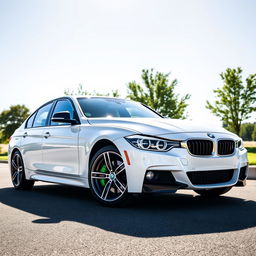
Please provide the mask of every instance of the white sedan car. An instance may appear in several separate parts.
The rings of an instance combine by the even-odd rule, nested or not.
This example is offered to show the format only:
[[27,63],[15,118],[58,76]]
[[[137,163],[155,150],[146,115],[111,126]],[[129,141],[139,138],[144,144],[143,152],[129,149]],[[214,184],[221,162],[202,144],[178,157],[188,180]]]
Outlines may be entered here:
[[175,192],[179,189],[191,189],[203,196],[215,196],[223,194],[230,190],[233,186],[244,186],[248,171],[247,152],[238,136],[220,127],[215,128],[189,121],[164,118],[160,115],[143,104],[128,100],[114,98],[96,97],[62,97],[48,102],[36,110],[15,132],[11,138],[9,145],[9,163],[13,185],[17,189],[31,189],[36,181],[41,181],[71,185],[89,188],[97,200],[106,205],[115,205],[125,202],[131,194],[139,193],[170,192]]

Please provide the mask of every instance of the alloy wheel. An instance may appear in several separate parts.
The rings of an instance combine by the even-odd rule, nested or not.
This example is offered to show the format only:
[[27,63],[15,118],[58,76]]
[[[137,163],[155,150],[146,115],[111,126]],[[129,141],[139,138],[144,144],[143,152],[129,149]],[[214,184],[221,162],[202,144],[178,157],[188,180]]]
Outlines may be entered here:
[[124,163],[120,154],[116,152],[112,151],[105,151],[98,156],[93,163],[91,170],[91,182],[92,188],[97,197],[102,200],[106,202],[112,202],[116,201],[123,196],[127,189],[127,181]]
[[21,184],[23,173],[23,165],[21,157],[19,154],[15,154],[12,159],[11,162],[11,176],[13,184],[17,187]]

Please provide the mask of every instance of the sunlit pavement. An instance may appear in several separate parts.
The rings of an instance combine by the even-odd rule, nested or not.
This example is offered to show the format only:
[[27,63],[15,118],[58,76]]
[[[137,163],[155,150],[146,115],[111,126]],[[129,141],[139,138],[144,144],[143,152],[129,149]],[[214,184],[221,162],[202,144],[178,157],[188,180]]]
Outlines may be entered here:
[[43,183],[37,183],[32,191],[15,191],[12,187],[7,164],[0,164],[0,255],[149,255],[255,255],[256,247],[256,181],[248,181],[246,187],[236,187],[224,196],[214,199],[203,199],[191,191],[180,191],[178,194],[136,198],[133,204],[126,208],[104,208],[94,201],[88,190],[84,189]]

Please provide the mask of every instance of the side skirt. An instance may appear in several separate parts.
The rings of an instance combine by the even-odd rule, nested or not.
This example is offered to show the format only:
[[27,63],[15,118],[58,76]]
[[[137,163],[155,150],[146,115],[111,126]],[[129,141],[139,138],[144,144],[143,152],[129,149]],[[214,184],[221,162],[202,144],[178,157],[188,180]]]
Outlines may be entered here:
[[52,183],[62,184],[74,186],[83,187],[89,188],[88,179],[86,179],[78,175],[61,174],[45,171],[37,170],[35,173],[30,176],[30,179],[37,181],[40,181]]

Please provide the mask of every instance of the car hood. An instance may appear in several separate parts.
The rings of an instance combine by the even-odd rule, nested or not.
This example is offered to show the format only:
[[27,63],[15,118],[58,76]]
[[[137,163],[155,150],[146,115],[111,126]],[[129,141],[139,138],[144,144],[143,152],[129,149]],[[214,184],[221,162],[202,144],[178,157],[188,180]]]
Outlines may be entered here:
[[174,119],[164,118],[91,118],[87,120],[91,125],[102,126],[107,127],[105,126],[111,127],[127,129],[141,134],[156,135],[160,135],[174,133],[190,133],[196,132],[194,133],[208,132],[223,133],[232,134],[220,126],[207,125],[207,123],[201,123],[185,120]]

